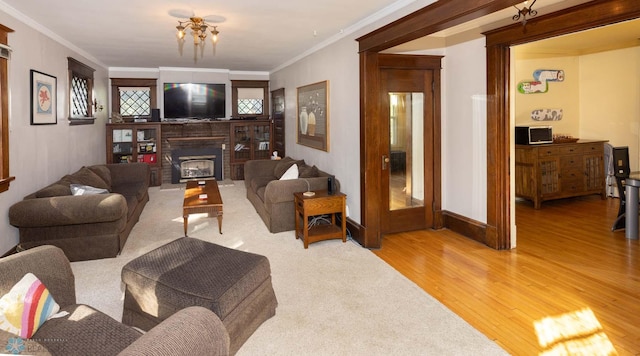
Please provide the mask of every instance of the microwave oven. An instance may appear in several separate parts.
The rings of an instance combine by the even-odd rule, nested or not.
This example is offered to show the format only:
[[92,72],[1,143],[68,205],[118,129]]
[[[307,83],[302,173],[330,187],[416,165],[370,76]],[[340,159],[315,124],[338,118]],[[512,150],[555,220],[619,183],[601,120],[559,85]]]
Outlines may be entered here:
[[553,143],[552,126],[515,126],[515,143],[521,145],[540,144]]

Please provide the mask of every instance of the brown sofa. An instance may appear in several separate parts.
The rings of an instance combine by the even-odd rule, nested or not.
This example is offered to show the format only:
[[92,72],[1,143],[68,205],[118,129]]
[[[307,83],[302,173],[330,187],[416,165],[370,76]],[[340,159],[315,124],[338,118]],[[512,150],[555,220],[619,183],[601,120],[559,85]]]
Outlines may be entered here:
[[[150,171],[148,165],[141,163],[110,164],[85,167],[36,192],[29,195],[9,208],[9,222],[19,229],[20,239],[19,250],[47,244],[60,247],[71,261],[116,257],[122,249],[131,230],[139,218],[146,203],[149,199],[148,190],[150,179]],[[75,196],[71,194],[70,184],[79,184],[108,190],[108,194],[99,194]]]
[[27,273],[33,273],[49,291],[54,300],[67,315],[46,320],[30,339],[23,339],[7,331],[0,329],[0,344],[7,353],[17,352],[21,354],[40,355],[222,355],[228,355],[230,342],[228,333],[222,321],[211,311],[202,307],[191,307],[180,310],[144,334],[87,305],[77,304],[76,297],[74,276],[68,260],[59,248],[52,246],[41,246],[0,259],[0,295],[4,295]]
[[[245,185],[247,196],[271,233],[294,230],[295,228],[293,193],[311,190],[326,190],[328,186],[328,180],[329,174],[320,170],[316,166],[307,166],[303,160],[296,160],[290,157],[286,157],[281,160],[251,160],[246,162],[244,168]],[[278,180],[292,164],[298,164],[299,178],[288,180]],[[335,183],[339,192],[339,183],[336,178]]]

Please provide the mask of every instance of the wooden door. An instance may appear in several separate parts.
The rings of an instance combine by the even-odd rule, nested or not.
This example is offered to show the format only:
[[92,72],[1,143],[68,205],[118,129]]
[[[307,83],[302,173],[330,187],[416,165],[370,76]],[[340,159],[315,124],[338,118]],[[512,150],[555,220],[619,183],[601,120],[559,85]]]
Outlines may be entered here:
[[271,91],[271,97],[272,107],[271,120],[272,128],[271,151],[277,151],[279,157],[286,157],[285,144],[285,88],[281,88]]
[[381,198],[383,211],[381,215],[381,230],[382,234],[421,229],[433,226],[433,174],[434,154],[433,147],[434,139],[433,126],[434,98],[433,93],[434,77],[433,70],[385,68],[381,70],[380,98],[381,142],[380,148],[381,170]]

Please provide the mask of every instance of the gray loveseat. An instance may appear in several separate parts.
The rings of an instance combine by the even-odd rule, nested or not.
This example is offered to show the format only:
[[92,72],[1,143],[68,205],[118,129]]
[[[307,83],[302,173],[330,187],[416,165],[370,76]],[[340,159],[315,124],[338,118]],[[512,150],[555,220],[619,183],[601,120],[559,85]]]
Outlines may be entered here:
[[32,273],[45,285],[53,299],[67,315],[46,320],[30,339],[23,339],[7,331],[0,329],[0,344],[5,352],[35,355],[160,355],[228,355],[230,342],[228,332],[219,318],[211,311],[202,307],[190,307],[181,310],[144,334],[87,305],[77,304],[74,277],[69,261],[58,247],[51,246],[41,246],[0,259],[0,295],[4,295],[27,273]]
[[[18,228],[20,236],[20,250],[46,244],[60,247],[71,261],[116,257],[123,247],[131,230],[139,218],[146,203],[149,199],[148,190],[150,179],[150,171],[148,165],[141,163],[111,164],[84,167],[71,175],[66,175],[56,182],[27,196],[9,208],[9,223]],[[107,190],[108,194],[99,194],[74,196],[71,192],[70,184],[78,184]]]
[[[247,196],[271,233],[275,233],[295,229],[293,193],[311,190],[326,190],[328,186],[328,180],[329,174],[320,170],[315,166],[307,166],[303,160],[296,160],[286,156],[281,160],[251,160],[246,162],[244,168],[245,185]],[[299,178],[288,180],[278,180],[292,164],[298,164]],[[335,179],[337,190],[339,192],[339,182]]]

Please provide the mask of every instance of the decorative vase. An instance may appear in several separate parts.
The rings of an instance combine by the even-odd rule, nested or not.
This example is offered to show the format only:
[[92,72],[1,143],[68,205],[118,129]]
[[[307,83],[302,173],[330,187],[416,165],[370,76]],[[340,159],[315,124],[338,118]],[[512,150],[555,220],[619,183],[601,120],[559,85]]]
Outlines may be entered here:
[[300,132],[304,135],[308,134],[307,133],[308,119],[308,115],[306,109],[306,107],[302,107],[301,109],[300,116],[299,121],[300,119]]
[[315,114],[312,112],[308,114],[308,135],[311,136],[315,136],[316,122]]

